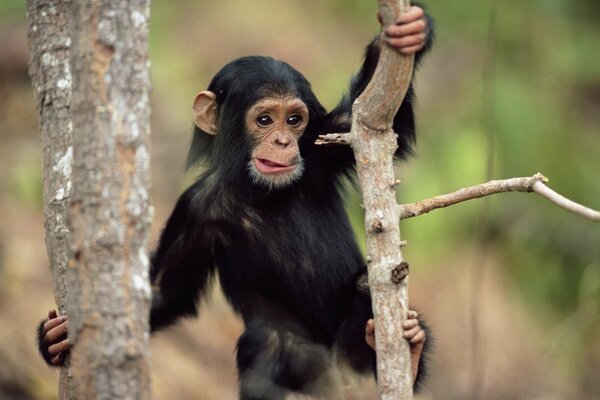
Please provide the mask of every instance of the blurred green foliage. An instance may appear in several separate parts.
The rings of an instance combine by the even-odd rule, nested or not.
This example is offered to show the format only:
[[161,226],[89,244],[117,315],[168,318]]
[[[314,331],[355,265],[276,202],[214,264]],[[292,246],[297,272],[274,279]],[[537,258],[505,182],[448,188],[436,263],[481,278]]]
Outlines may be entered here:
[[[600,26],[594,16],[600,15],[600,3],[593,0],[538,0],[526,2],[496,2],[494,42],[490,41],[493,1],[459,1],[427,2],[427,8],[436,20],[437,41],[433,54],[425,60],[425,68],[417,76],[417,87],[427,91],[419,104],[419,144],[417,157],[399,168],[402,179],[399,200],[414,201],[486,180],[487,149],[493,139],[493,178],[530,175],[540,170],[551,179],[550,186],[574,200],[600,209]],[[409,253],[423,265],[436,264],[453,249],[478,240],[482,233],[476,227],[483,209],[489,223],[485,240],[504,257],[512,268],[508,275],[522,295],[552,312],[568,313],[577,307],[582,276],[587,268],[600,258],[600,230],[597,225],[569,214],[537,198],[520,194],[505,194],[486,201],[473,202],[402,223],[404,234],[411,242]],[[166,97],[157,101],[160,112],[188,124],[187,102],[194,90],[201,89],[225,58],[226,49],[219,49],[219,41],[229,28],[252,29],[250,38],[237,38],[241,46],[280,31],[303,12],[319,24],[326,24],[335,14],[339,24],[368,35],[375,33],[375,2],[341,0],[292,2],[283,8],[277,1],[249,2],[203,2],[202,7],[190,0],[175,2],[155,0],[152,4],[151,47],[154,87]],[[323,59],[321,65],[308,64],[306,73],[311,79],[314,69],[319,72],[313,83],[315,91],[330,108],[345,89],[350,72],[356,69],[362,43],[353,44],[355,65]],[[19,168],[13,175],[13,187],[18,197],[34,203],[39,202],[39,193],[25,183],[28,168]],[[25,10],[24,1],[6,0],[0,4],[0,18],[22,16]],[[359,237],[363,238],[361,212],[357,192],[350,189],[353,199],[348,206]],[[206,24],[225,13],[230,25],[208,27],[194,38],[189,26]],[[488,52],[492,46],[496,47],[492,71]],[[303,21],[299,30],[312,28],[310,21]],[[335,26],[334,41],[345,34]],[[190,78],[205,83],[190,88]],[[277,37],[271,43],[261,43],[266,47],[277,45]],[[486,115],[486,107],[491,108],[492,122]],[[260,25],[261,19],[273,25]]]
[[[418,165],[409,166],[402,190],[402,200],[411,201],[482,181],[485,177],[489,128],[494,132],[494,178],[530,175],[539,170],[552,179],[549,185],[572,199],[596,208],[600,207],[600,28],[596,21],[580,18],[581,10],[575,13],[572,1],[498,2],[495,16],[497,23],[495,64],[492,87],[493,124],[486,123],[483,104],[486,95],[482,77],[486,69],[485,57],[490,45],[488,32],[492,2],[436,2],[428,6],[438,22],[438,46],[451,42],[457,57],[464,57],[464,47],[473,61],[462,70],[460,91],[440,94],[441,99],[420,109],[420,140]],[[598,225],[569,214],[537,198],[520,194],[505,194],[479,204],[463,205],[403,224],[405,235],[411,242],[414,253],[443,258],[450,249],[472,240],[480,207],[485,207],[491,225],[488,230],[493,236],[487,239],[507,260],[506,265],[512,266],[509,276],[521,293],[556,318],[577,308],[583,272],[600,258],[600,229]],[[585,4],[596,12],[600,7],[590,1]]]
[[0,4],[0,20],[7,18],[21,17],[24,15],[26,8],[26,2],[22,0],[3,0]]
[[39,164],[22,164],[15,167],[9,179],[10,184],[8,189],[20,204],[35,209],[41,209],[43,205],[42,192],[42,184]]

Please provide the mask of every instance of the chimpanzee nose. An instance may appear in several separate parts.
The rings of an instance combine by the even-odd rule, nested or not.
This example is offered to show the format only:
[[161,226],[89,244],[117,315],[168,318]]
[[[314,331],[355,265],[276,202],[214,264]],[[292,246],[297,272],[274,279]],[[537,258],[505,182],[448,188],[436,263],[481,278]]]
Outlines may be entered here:
[[289,146],[291,142],[291,137],[290,139],[289,135],[282,133],[278,133],[276,137],[275,138],[275,143],[280,146],[284,148],[288,147]]

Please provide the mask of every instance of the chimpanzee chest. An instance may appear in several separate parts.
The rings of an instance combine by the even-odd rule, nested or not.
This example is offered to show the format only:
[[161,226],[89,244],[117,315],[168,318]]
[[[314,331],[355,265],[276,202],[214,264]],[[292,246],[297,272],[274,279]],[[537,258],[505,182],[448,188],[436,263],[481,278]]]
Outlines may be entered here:
[[356,244],[352,230],[343,207],[322,207],[308,203],[301,203],[295,207],[291,205],[283,210],[276,209],[267,214],[247,210],[240,221],[241,235],[229,250],[226,265],[219,265],[223,286],[231,285],[232,290],[254,293],[288,310],[303,323],[311,324],[313,329],[320,326],[324,332],[334,332],[352,298],[354,277],[363,262]]

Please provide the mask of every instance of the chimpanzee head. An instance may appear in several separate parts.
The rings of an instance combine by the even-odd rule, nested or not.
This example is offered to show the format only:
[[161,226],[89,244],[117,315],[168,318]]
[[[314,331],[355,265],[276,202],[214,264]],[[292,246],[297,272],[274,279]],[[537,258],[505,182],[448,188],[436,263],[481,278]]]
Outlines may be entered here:
[[193,111],[196,128],[188,162],[188,167],[206,157],[223,179],[230,178],[237,181],[244,178],[263,188],[274,189],[285,187],[298,180],[303,174],[304,162],[300,149],[301,139],[307,130],[326,113],[318,101],[305,77],[286,63],[267,57],[250,56],[238,59],[228,64],[219,71],[210,84],[208,90],[200,92],[194,100]]

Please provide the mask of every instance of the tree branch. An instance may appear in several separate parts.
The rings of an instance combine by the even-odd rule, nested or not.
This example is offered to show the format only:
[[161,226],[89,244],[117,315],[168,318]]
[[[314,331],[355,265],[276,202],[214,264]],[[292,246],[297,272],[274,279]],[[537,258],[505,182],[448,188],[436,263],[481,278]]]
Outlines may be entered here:
[[425,214],[433,210],[446,207],[469,200],[480,198],[494,194],[508,192],[534,192],[563,208],[593,221],[600,221],[600,212],[587,207],[583,206],[568,199],[549,188],[544,184],[549,181],[544,175],[538,173],[530,177],[524,177],[501,180],[495,180],[485,183],[461,189],[452,193],[438,196],[413,203],[400,205],[400,220],[405,219]]
[[533,191],[543,197],[555,204],[571,212],[593,221],[600,222],[600,211],[589,208],[577,203],[561,195],[548,187],[542,182],[536,182],[533,187]]
[[324,135],[319,135],[318,139],[315,142],[316,145],[351,145],[352,143],[351,138],[349,133],[331,133]]
[[[381,50],[378,63],[369,84],[352,105],[352,125],[350,136],[343,139],[350,142],[357,161],[356,169],[365,209],[366,247],[368,266],[368,277],[375,323],[376,339],[378,391],[380,400],[413,400],[413,382],[409,342],[400,339],[403,334],[402,322],[406,317],[408,310],[408,287],[407,264],[403,259],[401,249],[402,245],[399,226],[399,209],[395,195],[396,179],[394,175],[393,158],[397,145],[397,137],[392,128],[394,117],[402,102],[412,79],[414,57],[404,55],[384,44]],[[378,0],[381,19],[384,27],[393,24],[409,6],[409,0]]]

